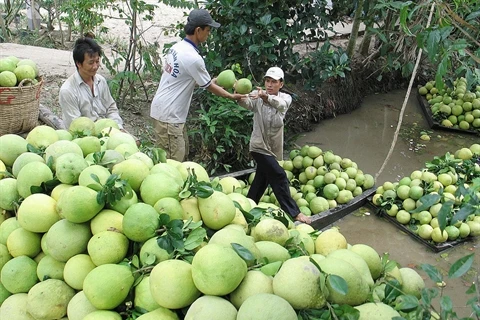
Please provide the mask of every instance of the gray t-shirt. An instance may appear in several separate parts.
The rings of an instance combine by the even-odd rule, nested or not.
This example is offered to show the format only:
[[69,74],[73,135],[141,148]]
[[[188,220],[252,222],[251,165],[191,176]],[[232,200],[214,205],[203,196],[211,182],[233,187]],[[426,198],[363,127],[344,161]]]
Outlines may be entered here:
[[211,78],[205,67],[204,61],[195,45],[186,38],[172,46],[167,55],[165,63],[164,69],[160,83],[151,105],[150,117],[163,122],[172,123],[185,123],[188,113],[194,90],[196,84],[202,88],[207,88],[211,83]]

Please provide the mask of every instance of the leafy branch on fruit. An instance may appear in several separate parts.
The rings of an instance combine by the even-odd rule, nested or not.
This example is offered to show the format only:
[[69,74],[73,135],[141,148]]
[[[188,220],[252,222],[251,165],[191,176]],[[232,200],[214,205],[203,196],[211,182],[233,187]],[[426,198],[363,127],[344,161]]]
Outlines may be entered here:
[[97,196],[97,202],[100,204],[108,204],[112,205],[121,200],[124,196],[128,195],[131,188],[126,180],[120,178],[120,176],[116,174],[113,174],[108,177],[104,185],[102,185],[99,178],[96,174],[91,174],[91,178],[98,184],[92,184],[87,187],[89,187],[96,191],[98,191]]
[[210,182],[202,181],[198,181],[197,177],[193,168],[188,168],[188,176],[185,182],[181,192],[179,194],[180,199],[185,199],[191,197],[195,197],[206,198],[210,197],[213,193],[219,187],[215,188]]

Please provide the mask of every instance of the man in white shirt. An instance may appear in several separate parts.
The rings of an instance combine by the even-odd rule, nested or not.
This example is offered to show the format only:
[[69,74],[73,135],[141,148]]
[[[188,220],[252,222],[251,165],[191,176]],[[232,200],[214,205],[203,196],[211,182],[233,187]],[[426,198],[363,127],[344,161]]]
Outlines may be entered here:
[[213,20],[208,11],[201,9],[195,9],[190,12],[185,28],[186,38],[172,46],[167,55],[161,80],[151,105],[150,115],[154,120],[154,128],[157,140],[157,145],[167,151],[167,158],[183,162],[188,149],[188,139],[185,124],[190,106],[195,86],[205,89],[216,95],[235,100],[241,99],[244,95],[230,93],[214,83],[206,69],[204,61],[199,52],[198,46],[207,40],[212,27],[217,28],[221,25]]

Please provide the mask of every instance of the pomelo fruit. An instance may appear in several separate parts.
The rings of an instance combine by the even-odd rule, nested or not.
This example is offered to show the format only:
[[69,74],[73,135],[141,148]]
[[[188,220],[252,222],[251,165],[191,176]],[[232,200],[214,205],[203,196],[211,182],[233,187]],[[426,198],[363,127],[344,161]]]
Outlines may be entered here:
[[84,223],[80,224],[71,222],[65,219],[62,219],[55,223],[49,230],[46,237],[46,246],[47,244],[49,254],[55,259],[59,261],[66,262],[75,255],[82,253],[86,251],[88,242],[92,235],[88,223]]
[[106,128],[113,127],[111,128],[119,129],[118,123],[115,120],[107,118],[98,118],[94,123],[94,134],[97,136],[101,134],[103,129]]
[[234,218],[236,213],[236,209],[232,199],[224,193],[218,191],[214,191],[212,195],[207,198],[198,198],[198,207],[203,221],[206,226],[214,230],[218,230],[231,223]]
[[96,267],[89,255],[81,253],[74,256],[69,259],[65,262],[63,277],[64,275],[64,281],[70,286],[76,290],[83,290],[83,282],[88,273]]
[[347,241],[345,237],[339,232],[335,229],[327,229],[327,230],[319,234],[315,242],[315,253],[321,254],[327,256],[329,253],[338,249],[347,249]]
[[396,317],[401,317],[401,315],[394,309],[392,307],[381,302],[373,303],[374,302],[369,302],[353,307],[359,311],[360,311],[360,315],[359,320],[377,320],[392,319]]
[[17,180],[13,178],[5,178],[0,180],[0,190],[2,190],[2,197],[0,197],[0,208],[5,210],[12,211],[16,208],[20,200],[20,196],[18,192],[17,185]]
[[94,134],[95,132],[95,128],[94,121],[87,117],[83,116],[73,119],[68,128],[69,132],[74,136],[79,137],[90,136]]
[[102,231],[92,236],[87,245],[87,250],[90,257],[96,266],[106,264],[115,264],[121,262],[126,257],[129,245],[128,237],[119,232],[106,230],[108,231]]
[[61,183],[54,187],[54,188],[51,193],[51,197],[57,202],[62,192],[69,188],[73,187],[73,185],[63,184]]
[[68,131],[64,129],[56,129],[57,134],[59,138],[59,140],[65,140],[72,141],[73,139],[73,138],[72,134]]
[[106,310],[96,310],[86,315],[82,320],[122,320],[122,316],[118,313],[114,311]]
[[157,237],[152,237],[143,243],[140,249],[139,257],[142,265],[143,265],[150,260],[149,256],[156,256],[152,264],[157,264],[162,261],[170,259],[170,254],[164,249],[159,246],[157,242]]
[[235,252],[233,248],[224,246],[217,244],[207,244],[198,250],[193,259],[192,264],[192,276],[196,287],[203,293],[207,295],[215,295],[219,296],[228,294],[237,288],[247,273],[247,265],[243,259]]
[[152,295],[150,288],[150,274],[143,276],[142,278],[135,287],[134,298],[134,307],[143,309],[149,312],[159,308],[163,308],[155,301]]
[[6,245],[8,237],[12,231],[16,229],[21,227],[16,217],[10,217],[0,224],[0,243],[4,245]]
[[123,220],[123,215],[119,212],[114,210],[108,209],[102,209],[90,222],[90,228],[93,235],[94,235],[102,231],[106,231],[108,230],[113,231],[117,231],[122,232],[123,228],[122,224]]
[[85,186],[78,185],[67,189],[61,194],[57,202],[56,207],[58,214],[71,222],[78,223],[86,222],[90,220],[103,209],[104,205],[103,203],[99,204],[97,201],[97,192]]
[[37,275],[41,282],[47,279],[54,279],[63,280],[63,273],[65,265],[65,262],[61,262],[54,259],[49,255],[45,255],[44,257],[39,260],[37,268]]
[[350,263],[360,274],[365,283],[371,288],[374,284],[374,282],[369,269],[368,265],[364,259],[358,254],[351,250],[347,249],[338,249],[328,254],[326,257],[332,257],[343,260]]
[[420,299],[422,289],[425,288],[425,283],[422,277],[418,273],[418,272],[411,268],[405,267],[401,267],[403,268],[399,268],[402,280],[402,286],[401,288],[404,293],[412,295]]
[[88,154],[101,151],[101,141],[98,137],[94,136],[87,136],[79,138],[78,138],[72,141],[75,143],[81,148],[84,157],[86,157]]
[[301,230],[293,229],[289,229],[289,232],[292,243],[296,244],[302,247],[305,252],[309,255],[314,254],[315,250],[315,246],[313,238],[306,232]]
[[130,240],[139,242],[143,242],[151,238],[156,235],[156,231],[159,227],[159,215],[153,206],[148,204],[139,202],[139,203],[134,204],[128,208],[124,215],[122,223],[123,232]]
[[57,158],[56,163],[56,177],[61,183],[73,185],[78,183],[78,179],[80,174],[88,165],[84,158],[80,155],[73,153],[64,154]]
[[290,254],[286,248],[279,244],[275,242],[271,241],[258,241],[254,243],[260,252],[262,258],[268,259],[268,262],[282,261],[282,262],[287,260],[291,258]]
[[96,308],[101,309],[108,310],[116,308],[127,296],[134,282],[134,277],[129,266],[117,264],[105,264],[98,266],[88,273],[84,280],[83,286],[83,290],[87,298]]
[[234,177],[224,177],[219,180],[219,184],[222,186],[222,190],[225,194],[229,194],[235,192],[235,190],[241,188],[241,186],[239,180]]
[[180,260],[165,260],[156,265],[151,272],[150,277],[150,289],[153,299],[162,307],[170,309],[176,309],[183,308],[193,303],[201,294],[195,285],[192,276],[192,272],[193,266],[187,262]]
[[129,207],[134,204],[139,202],[139,200],[136,192],[134,191],[127,184],[125,195],[114,203],[107,203],[106,206],[109,209],[111,209],[121,213],[122,214],[124,214]]
[[111,136],[110,137],[107,142],[107,149],[113,150],[114,149],[121,144],[129,144],[136,147],[136,142],[134,137],[127,133],[121,131]]
[[65,140],[59,140],[49,145],[45,150],[44,158],[46,162],[52,161],[53,169],[56,169],[56,163],[59,156],[69,153],[73,153],[78,155],[84,157],[82,150],[77,144],[71,141]]
[[365,244],[355,244],[348,249],[360,255],[364,259],[368,266],[373,280],[375,280],[379,278],[383,269],[381,259],[377,251],[370,246]]
[[154,164],[152,159],[146,154],[140,151],[137,152],[127,157],[126,159],[137,159],[142,161],[146,164],[150,171],[153,168]]
[[246,78],[240,78],[235,84],[235,91],[240,94],[247,94],[251,92],[252,90],[252,84],[250,80]]
[[122,143],[113,149],[116,151],[126,158],[130,156],[135,153],[139,152],[139,150],[137,146],[130,143]]
[[99,310],[94,307],[86,297],[83,291],[78,291],[72,298],[69,302],[67,306],[67,312],[68,320],[83,320],[85,316],[94,311]]
[[112,169],[112,174],[117,174],[123,179],[127,181],[135,192],[138,192],[142,183],[145,178],[149,175],[150,171],[147,165],[143,161],[136,159],[127,159],[119,163],[114,165]]
[[0,144],[3,148],[0,148],[0,159],[7,167],[11,167],[18,156],[23,153],[27,151],[27,145],[28,143],[26,139],[21,136],[14,134],[7,134],[0,136]]
[[28,134],[26,138],[26,141],[33,146],[38,149],[46,149],[50,145],[57,141],[58,141],[58,136],[56,132],[52,127],[45,125],[40,125],[32,129]]
[[36,77],[36,73],[35,69],[31,66],[27,65],[18,65],[17,63],[17,66],[13,72],[15,75],[18,82],[21,82],[22,80],[29,79],[35,79]]
[[102,187],[90,176],[93,174],[97,176],[99,180],[101,185],[104,185],[106,181],[111,174],[108,169],[100,165],[91,165],[83,170],[80,174],[78,178],[78,185],[91,188],[91,189],[98,190]]
[[150,174],[161,173],[165,174],[175,180],[176,184],[183,185],[184,181],[184,179],[182,175],[178,169],[174,166],[170,164],[164,163],[158,163],[153,166],[150,170]]
[[[138,320],[160,320],[158,319],[167,320],[178,320],[180,319],[177,314],[172,311],[169,309],[161,307],[158,308],[145,314],[144,314],[137,318],[135,319]],[[98,320],[96,319],[89,319],[91,320]]]
[[18,257],[24,255],[33,258],[41,251],[41,244],[40,246],[41,238],[41,234],[28,231],[23,228],[17,228],[11,232],[7,239],[6,245],[9,252],[13,257]]
[[255,241],[272,241],[277,243],[282,246],[283,246],[290,237],[288,229],[283,223],[278,220],[271,218],[265,218],[258,223],[255,227],[255,236],[254,234]]
[[251,296],[244,301],[237,314],[237,320],[269,320],[273,319],[282,320],[297,320],[298,318],[296,313],[292,306],[284,299],[274,294],[266,293],[260,293]]
[[20,293],[26,293],[38,282],[37,273],[36,275],[37,264],[34,260],[26,256],[20,256],[11,259],[4,265],[0,272],[0,278],[1,282],[6,289],[13,294]]
[[236,79],[234,72],[228,69],[223,71],[217,76],[216,83],[220,86],[227,90],[232,89],[234,86]]
[[12,174],[16,177],[17,177],[19,172],[27,163],[32,162],[40,162],[45,163],[45,160],[39,155],[35,153],[30,152],[26,152],[19,155],[14,162],[12,168]]
[[17,189],[19,194],[22,198],[26,198],[33,193],[30,187],[40,187],[44,183],[48,181],[53,180],[53,174],[51,170],[45,163],[39,162],[30,162],[23,167],[18,174],[17,179]]
[[199,164],[195,162],[191,161],[185,161],[180,164],[178,169],[181,172],[183,180],[185,181],[189,173],[192,174],[194,173],[197,177],[197,181],[201,181],[210,182],[210,178],[206,170]]
[[239,231],[227,228],[223,228],[214,233],[210,238],[209,244],[217,244],[222,245],[230,248],[233,242],[242,246],[246,249],[254,256],[255,260],[249,261],[248,262],[249,265],[253,264],[257,260],[261,258],[261,254],[260,250],[256,246],[253,237],[247,236],[243,230]]
[[[14,71],[16,67],[16,63],[14,60],[7,57],[0,59],[0,72],[8,71],[12,72]],[[0,86],[4,86],[2,85],[0,84]],[[15,86],[15,85],[16,84],[12,85]]]
[[0,271],[3,266],[4,266],[6,262],[12,259],[12,257],[8,251],[8,249],[5,244],[0,244]]
[[181,190],[182,185],[178,184],[178,182],[171,177],[164,173],[155,173],[147,176],[143,181],[140,187],[140,195],[144,202],[149,205],[154,206],[157,201],[165,197],[169,197],[178,198],[179,193]]
[[168,214],[166,215],[170,216],[170,220],[182,220],[183,218],[183,214],[184,214],[182,206],[180,204],[179,200],[176,199],[171,197],[166,197],[161,199],[160,199],[155,203],[154,207],[156,211],[157,211],[159,215],[164,214]]
[[32,320],[36,319],[28,313],[27,308],[27,300],[28,296],[27,293],[19,293],[10,296],[4,301],[0,308],[0,318],[3,319]]
[[185,320],[236,320],[237,316],[237,310],[233,304],[229,301],[221,297],[206,295],[195,300],[189,308],[185,316]]
[[246,275],[238,287],[234,291],[229,294],[230,301],[238,310],[240,307],[247,298],[255,294],[262,293],[269,293],[273,294],[273,278],[270,276],[268,276],[262,272],[257,270],[249,270]]
[[324,197],[318,196],[317,196],[310,200],[309,204],[312,214],[316,214],[320,213],[329,209],[329,205],[328,201]]
[[28,293],[27,304],[27,311],[37,319],[59,319],[67,314],[67,310],[68,302],[72,299],[75,294],[75,290],[68,286],[64,281],[56,279],[48,279],[38,283],[33,286]]
[[[23,59],[19,59],[16,64],[17,67],[27,65],[33,68],[35,72],[35,78],[37,77],[39,73],[38,74],[38,69],[37,65],[34,61],[30,59],[25,58]],[[14,57],[13,60],[15,60]]]
[[[6,70],[0,72],[0,87],[12,87],[16,86],[17,82],[17,78],[15,73],[11,71]],[[0,69],[1,71],[1,67],[0,65]],[[1,64],[1,59],[0,62]]]
[[47,232],[52,225],[60,219],[60,217],[56,211],[56,201],[51,197],[42,193],[34,194],[27,197],[21,204],[18,210],[17,215],[20,226],[26,230],[33,232],[42,233]]
[[182,199],[180,202],[180,206],[181,204],[184,214],[182,219],[187,220],[191,217],[193,222],[197,222],[201,220],[201,215],[198,206],[198,199],[195,197],[189,197],[191,198]]

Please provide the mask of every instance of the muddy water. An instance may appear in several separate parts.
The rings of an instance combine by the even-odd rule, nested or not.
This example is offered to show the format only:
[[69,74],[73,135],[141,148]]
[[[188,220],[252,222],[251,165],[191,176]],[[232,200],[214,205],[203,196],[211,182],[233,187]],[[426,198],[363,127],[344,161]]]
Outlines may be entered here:
[[[331,150],[339,156],[349,158],[356,162],[360,169],[375,176],[377,186],[387,181],[395,182],[415,170],[424,168],[425,162],[449,152],[453,152],[461,147],[467,147],[474,143],[479,143],[479,136],[430,130],[414,93],[409,98],[402,121],[402,126],[391,157],[381,172],[381,169],[392,144],[400,113],[407,90],[397,90],[384,94],[377,94],[366,97],[360,108],[347,115],[340,115],[333,119],[322,121],[314,130],[303,135],[295,142],[300,146],[307,144],[319,146],[324,151]],[[480,242],[478,238],[437,253],[420,243],[388,221],[375,215],[368,207],[363,207],[333,224],[338,227],[351,244],[362,243],[370,245],[380,253],[389,253],[391,258],[399,262],[401,266],[417,268],[425,262],[438,268],[444,274],[446,285],[443,289],[443,295],[450,296],[458,316],[466,317],[470,315],[472,309],[465,304],[473,296],[465,293],[475,279],[475,272],[471,272],[460,279],[448,279],[446,275],[450,267],[456,260],[469,254],[475,253],[474,270],[480,272],[480,253],[478,249]],[[421,269],[417,269],[426,281],[428,287],[435,286]],[[431,135],[431,141],[424,141],[419,138],[422,132]]]

